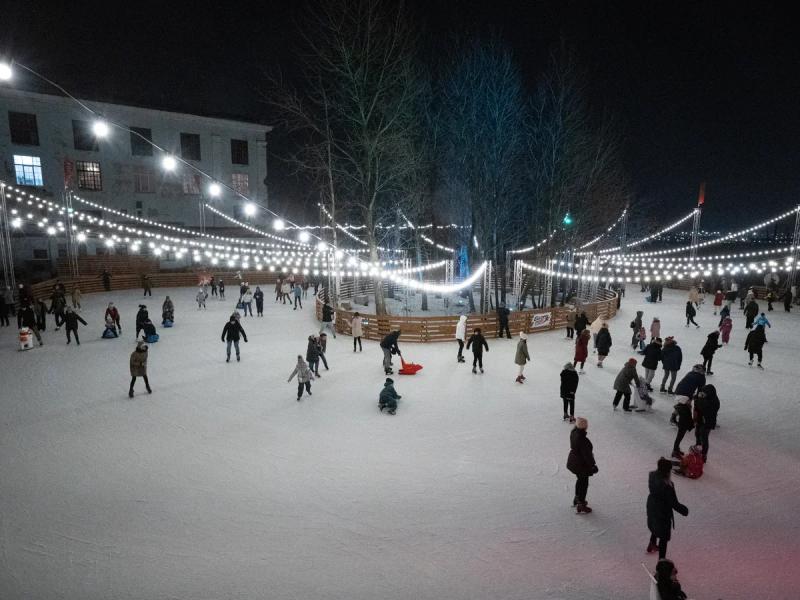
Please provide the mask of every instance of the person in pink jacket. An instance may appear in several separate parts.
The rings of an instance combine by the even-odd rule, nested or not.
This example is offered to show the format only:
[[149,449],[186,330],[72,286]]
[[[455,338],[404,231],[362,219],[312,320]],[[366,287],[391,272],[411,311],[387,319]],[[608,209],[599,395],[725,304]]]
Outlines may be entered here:
[[726,317],[723,321],[719,329],[721,333],[721,339],[724,345],[729,343],[731,330],[733,325],[731,317]]

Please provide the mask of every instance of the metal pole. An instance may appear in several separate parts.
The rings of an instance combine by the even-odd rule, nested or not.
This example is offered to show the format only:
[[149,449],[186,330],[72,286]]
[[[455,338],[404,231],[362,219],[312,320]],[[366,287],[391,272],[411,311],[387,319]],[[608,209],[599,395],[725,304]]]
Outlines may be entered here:
[[3,271],[3,281],[5,286],[10,287],[12,292],[16,291],[16,285],[14,273],[14,263],[11,236],[10,224],[8,218],[6,199],[6,184],[0,181],[0,266]]
[[792,251],[791,258],[792,258],[790,270],[787,282],[787,286],[790,291],[796,284],[797,266],[798,259],[800,259],[800,204],[796,209],[796,218],[792,241]]
[[71,279],[79,279],[78,246],[78,242],[75,233],[73,219],[72,194],[71,190],[65,186],[64,195],[64,201],[66,216],[67,244],[67,251],[68,263]]

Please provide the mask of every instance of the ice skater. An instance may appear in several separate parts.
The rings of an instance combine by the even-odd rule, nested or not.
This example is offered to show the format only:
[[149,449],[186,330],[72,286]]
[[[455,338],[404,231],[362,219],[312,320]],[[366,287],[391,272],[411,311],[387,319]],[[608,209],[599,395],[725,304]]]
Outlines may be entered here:
[[523,330],[520,334],[515,354],[515,364],[518,365],[518,375],[516,379],[516,383],[524,383],[525,378],[524,373],[524,369],[527,362],[530,361],[530,357],[527,345],[527,335]]
[[681,585],[677,579],[677,570],[671,560],[665,559],[660,559],[656,566],[655,577],[659,600],[687,600],[687,595],[683,591]]
[[733,326],[733,322],[730,316],[726,316],[723,320],[719,327],[719,330],[721,334],[721,340],[724,345],[728,344],[730,340],[730,336]]
[[200,286],[196,295],[196,301],[198,305],[198,310],[206,310],[206,294]]
[[243,308],[243,316],[247,317],[248,313],[251,317],[253,316],[252,307],[253,295],[249,288],[245,286],[244,293],[242,294],[241,301]]
[[651,341],[657,338],[660,338],[661,328],[661,323],[659,317],[654,317],[650,327],[650,339]]
[[29,304],[23,307],[18,313],[17,318],[18,324],[18,328],[30,328],[41,347],[43,344],[42,338],[37,325],[36,315],[32,306]]
[[759,369],[763,369],[762,363],[763,355],[763,347],[766,341],[764,327],[760,325],[748,333],[745,343],[744,350],[749,352],[749,360],[748,365],[752,367],[754,356],[757,356],[758,360],[757,366]]
[[593,446],[587,436],[588,422],[586,418],[578,417],[576,421],[576,425],[570,433],[570,450],[567,462],[567,469],[576,476],[575,493],[573,500],[573,505],[578,513],[591,513],[592,509],[588,505],[586,498],[589,484],[589,477],[599,472],[593,454]]
[[631,395],[631,382],[635,382],[638,387],[641,383],[636,369],[637,360],[634,358],[630,358],[619,372],[615,379],[613,387],[615,394],[613,401],[613,410],[616,411],[620,401],[624,396],[623,405],[624,412],[633,412],[630,407]]
[[257,316],[263,317],[264,299],[264,295],[262,290],[257,285],[255,291],[253,294],[253,299],[256,304]]
[[563,420],[571,423],[575,422],[574,414],[575,398],[579,382],[579,377],[572,363],[566,363],[563,368],[560,374],[560,394],[563,405]]
[[702,460],[704,464],[707,460],[709,445],[709,437],[710,431],[716,429],[717,417],[720,406],[720,401],[715,387],[709,384],[702,387],[698,393],[695,402],[694,410],[695,420],[695,437],[696,445],[701,446]]
[[[326,300],[323,305],[322,310],[322,318],[319,333],[321,334],[327,327],[332,333],[334,338],[336,338],[336,332],[333,324],[334,316],[334,312],[328,301]],[[288,281],[284,283],[288,288]]]
[[109,302],[106,310],[104,315],[104,319],[106,322],[110,316],[112,321],[116,326],[120,333],[122,332],[120,315],[118,310],[115,306],[113,302]]
[[661,338],[656,338],[646,346],[642,363],[644,370],[644,378],[648,391],[653,391],[651,384],[656,372],[659,363],[662,359],[662,342]]
[[647,524],[651,535],[647,548],[648,554],[657,551],[661,560],[666,557],[668,543],[671,538],[671,531],[674,525],[673,511],[688,517],[689,509],[679,502],[671,479],[672,463],[668,458],[660,457],[657,463],[657,469],[649,473],[649,494],[647,500]]
[[323,332],[319,336],[319,349],[320,347],[319,357],[326,371],[330,369],[329,368],[326,357],[327,345],[327,334]]
[[[674,394],[673,390],[678,372],[682,363],[682,350],[673,337],[669,335],[664,342],[661,352],[661,360],[664,373],[659,392],[663,393]],[[669,379],[669,387],[666,386]]]
[[[363,320],[359,313],[355,312],[351,320],[351,334],[353,338],[353,352],[356,353],[356,345],[358,345],[358,350],[359,352],[363,351],[362,345],[363,327]],[[303,282],[306,288],[303,289],[307,289],[307,282]]]
[[231,346],[232,344],[235,349],[237,363],[240,361],[240,354],[239,343],[240,335],[246,344],[248,341],[246,334],[235,314],[231,316],[228,323],[224,326],[221,337],[222,342],[226,342],[226,362],[230,362]]
[[147,369],[148,347],[143,341],[139,341],[135,350],[131,353],[129,361],[130,368],[131,380],[128,394],[131,399],[134,395],[134,387],[137,377],[142,377],[145,383],[146,389],[148,394],[152,393],[147,374]]
[[80,289],[77,284],[73,284],[71,292],[72,308],[75,309],[81,309],[81,304],[82,294]]
[[398,404],[398,400],[402,398],[396,391],[394,387],[394,381],[390,378],[386,378],[384,386],[379,395],[378,403],[380,412],[383,412],[385,408],[390,415],[395,415]]
[[584,369],[585,363],[588,357],[588,346],[591,335],[589,331],[585,328],[580,331],[576,340],[573,362],[574,367],[580,363],[580,375],[585,373]]
[[70,336],[71,332],[75,338],[76,344],[80,346],[80,342],[78,334],[78,323],[80,322],[85,326],[88,324],[71,308],[67,306],[65,313],[64,321],[66,333],[67,343],[69,345],[71,341]]
[[167,325],[168,322],[173,324],[174,320],[174,304],[170,297],[166,296],[165,300],[162,306],[162,325]]
[[566,317],[566,339],[574,339],[576,316],[576,311],[568,311]]
[[723,302],[725,296],[721,290],[717,290],[715,294],[713,303],[714,309],[714,315],[717,315],[717,312],[721,309]]
[[292,291],[294,299],[294,306],[293,310],[297,310],[298,306],[301,310],[303,308],[302,303],[301,297],[302,293],[302,287],[298,284],[293,286]]
[[456,327],[455,338],[458,344],[457,363],[464,363],[465,361],[463,356],[463,352],[467,337],[467,315],[460,315]]
[[606,322],[604,322],[598,332],[595,340],[598,357],[597,368],[603,368],[603,363],[610,352],[610,349],[612,345],[612,338]]
[[383,354],[383,366],[385,374],[389,375],[393,374],[392,365],[392,355],[396,354],[402,356],[398,345],[398,341],[401,334],[401,330],[395,330],[386,335],[381,341],[380,344]]
[[475,328],[473,333],[467,341],[466,348],[469,349],[472,345],[473,359],[473,364],[472,373],[476,374],[476,366],[480,367],[480,372],[484,373],[482,358],[484,348],[488,353],[489,349],[488,344],[481,332],[481,328]]
[[225,286],[224,282],[220,277],[218,285],[219,289],[219,298],[220,300],[224,300],[225,296]]
[[723,346],[719,344],[720,332],[718,331],[714,331],[707,336],[707,340],[700,353],[703,357],[703,367],[704,365],[706,375],[714,375],[713,371],[711,371],[713,358],[716,351]]
[[701,327],[695,322],[694,317],[696,316],[697,312],[695,307],[691,301],[687,301],[686,306],[685,312],[686,318],[686,327],[689,327],[690,323],[695,325],[697,329]]
[[320,377],[319,370],[319,358],[321,350],[317,338],[309,334],[307,344],[306,360],[311,371],[318,377]]
[[637,311],[636,316],[630,325],[632,332],[631,345],[634,350],[636,349],[639,343],[639,331],[642,326],[643,311]]
[[301,355],[297,355],[297,364],[287,380],[289,383],[296,375],[298,380],[297,401],[299,402],[303,394],[304,389],[310,397],[312,395],[311,388],[311,382],[314,378],[314,375],[309,367],[303,359]]
[[509,328],[509,322],[510,310],[506,307],[505,303],[500,303],[497,309],[497,323],[498,321],[497,337],[502,339],[504,332],[508,339],[512,339]]
[[149,314],[146,305],[139,305],[139,309],[136,316],[135,320],[136,326],[135,338],[139,338],[139,334],[142,330],[144,323],[149,320]]
[[752,329],[755,318],[759,315],[759,306],[753,298],[746,303],[744,310],[744,314],[746,318],[746,329],[748,330]]

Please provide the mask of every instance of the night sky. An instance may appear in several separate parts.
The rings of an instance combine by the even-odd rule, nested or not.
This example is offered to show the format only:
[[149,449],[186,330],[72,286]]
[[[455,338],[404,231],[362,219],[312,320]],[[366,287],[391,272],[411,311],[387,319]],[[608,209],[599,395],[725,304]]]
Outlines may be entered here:
[[[588,72],[591,108],[597,112],[607,111],[618,116],[626,132],[625,156],[638,196],[659,204],[667,220],[692,208],[700,181],[707,181],[707,205],[704,226],[724,228],[747,224],[790,207],[800,202],[800,48],[793,35],[791,14],[777,4],[759,2],[740,10],[713,2],[655,3],[415,0],[409,4],[415,20],[434,46],[446,46],[454,37],[498,35],[512,47],[525,78],[533,88],[552,51],[563,38]],[[60,3],[5,0],[0,29],[0,54],[18,59],[86,98],[270,122],[270,113],[258,95],[266,89],[264,71],[280,68],[291,77],[297,33],[309,0],[283,2],[191,3],[105,2]],[[304,200],[304,192],[274,157],[271,161],[271,191]],[[272,146],[279,153],[283,143],[277,131]]]

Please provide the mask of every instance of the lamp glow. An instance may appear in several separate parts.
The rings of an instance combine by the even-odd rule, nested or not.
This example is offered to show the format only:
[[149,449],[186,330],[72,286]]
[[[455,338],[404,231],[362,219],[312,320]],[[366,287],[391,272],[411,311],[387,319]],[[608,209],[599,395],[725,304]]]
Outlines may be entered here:
[[278,231],[282,231],[285,227],[285,223],[282,219],[278,218],[276,218],[273,222],[273,228]]
[[165,170],[170,171],[174,171],[177,166],[177,162],[174,157],[170,155],[166,155],[162,160],[162,166]]
[[208,188],[209,195],[213,197],[219,197],[221,194],[222,190],[221,186],[217,183],[211,183]]
[[107,123],[101,120],[97,120],[99,121],[95,121],[92,127],[92,131],[97,138],[105,138],[109,133],[109,127]]
[[298,238],[300,242],[307,243],[310,239],[310,235],[308,231],[303,230],[299,233]]
[[253,203],[246,203],[244,207],[244,212],[246,216],[250,216],[250,217],[256,214],[257,208],[255,204]]
[[9,81],[13,76],[13,71],[10,65],[4,62],[0,62],[0,81]]
[[77,240],[80,242],[85,242],[87,238],[86,234],[84,233],[79,233],[77,236]]

